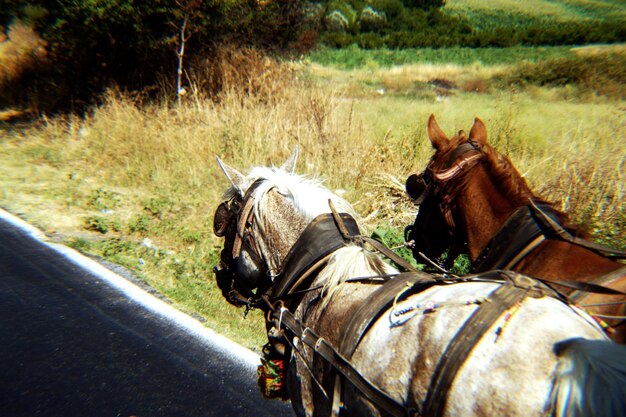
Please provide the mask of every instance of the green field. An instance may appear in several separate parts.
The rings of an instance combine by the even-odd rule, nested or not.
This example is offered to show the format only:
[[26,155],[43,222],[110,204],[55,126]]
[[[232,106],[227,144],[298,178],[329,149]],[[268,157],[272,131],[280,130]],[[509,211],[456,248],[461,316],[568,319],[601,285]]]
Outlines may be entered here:
[[536,62],[548,59],[571,57],[576,55],[571,46],[539,47],[530,47],[520,46],[505,48],[468,48],[458,47],[438,49],[430,48],[414,48],[398,50],[382,49],[369,50],[360,48],[355,45],[343,49],[325,48],[320,48],[312,52],[307,58],[314,62],[326,66],[349,70],[374,65],[382,67],[416,64],[445,64],[468,65],[477,63],[490,66],[495,65],[508,65],[523,62]]
[[553,1],[537,0],[447,0],[445,10],[451,13],[469,18],[473,22],[487,26],[496,24],[505,25],[513,25],[531,21],[537,21],[550,24],[596,20],[603,21],[620,20],[624,21],[626,17],[626,8],[622,0],[557,0]]

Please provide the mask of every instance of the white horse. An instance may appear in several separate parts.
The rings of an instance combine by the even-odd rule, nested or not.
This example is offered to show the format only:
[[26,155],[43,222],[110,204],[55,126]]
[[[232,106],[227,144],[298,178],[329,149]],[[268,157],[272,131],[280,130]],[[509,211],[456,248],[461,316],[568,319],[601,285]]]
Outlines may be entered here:
[[[457,336],[460,328],[484,305],[497,304],[493,293],[506,284],[468,278],[466,282],[440,281],[417,292],[406,286],[397,291],[394,302],[374,318],[349,352],[341,351],[357,373],[406,410],[406,415],[477,417],[482,416],[616,416],[626,416],[626,349],[609,341],[601,329],[589,316],[554,297],[541,294],[543,286],[521,276],[527,284],[523,297],[498,315],[466,351],[466,355],[450,378],[447,389],[433,393],[442,357],[450,355],[451,344],[464,349]],[[398,273],[380,255],[357,239],[350,239],[316,264],[314,268],[285,286],[284,275],[311,252],[322,246],[308,229],[321,215],[331,219],[329,200],[342,212],[353,214],[352,206],[315,181],[293,173],[297,155],[297,147],[291,158],[279,168],[256,167],[245,176],[217,159],[231,186],[215,217],[216,234],[226,237],[218,283],[231,303],[253,303],[265,294],[274,305],[285,305],[306,332],[323,338],[312,347],[293,329],[284,330],[290,353],[286,386],[297,416],[387,416],[390,412],[357,388],[352,380],[337,376],[336,368],[316,351],[318,344],[328,344],[338,352],[355,315],[374,300],[383,278]],[[268,329],[277,324],[269,320]]]

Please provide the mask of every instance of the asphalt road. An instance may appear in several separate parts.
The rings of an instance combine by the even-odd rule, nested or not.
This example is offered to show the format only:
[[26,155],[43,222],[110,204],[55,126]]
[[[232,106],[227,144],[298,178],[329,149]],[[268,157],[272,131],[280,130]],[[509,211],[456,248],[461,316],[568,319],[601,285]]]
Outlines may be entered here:
[[279,417],[291,415],[289,404],[263,399],[256,386],[255,357],[232,345],[224,345],[220,337],[185,325],[145,303],[139,303],[100,275],[84,268],[51,246],[33,238],[29,233],[8,223],[0,217],[0,417],[65,416],[97,417],[216,416],[224,417],[267,416]]

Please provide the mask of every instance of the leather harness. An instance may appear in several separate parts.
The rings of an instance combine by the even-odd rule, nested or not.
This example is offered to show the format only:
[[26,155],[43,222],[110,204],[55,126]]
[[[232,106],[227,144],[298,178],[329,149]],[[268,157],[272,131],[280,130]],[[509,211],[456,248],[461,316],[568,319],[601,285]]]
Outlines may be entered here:
[[[386,278],[385,282],[361,304],[342,333],[338,347],[334,346],[299,321],[287,308],[279,307],[275,301],[292,294],[320,270],[332,252],[352,241],[359,241],[364,237],[357,235],[345,236],[346,232],[358,232],[358,226],[348,214],[323,214],[312,221],[290,251],[281,274],[270,291],[263,299],[270,310],[269,317],[316,352],[336,370],[340,375],[387,415],[395,417],[440,417],[443,413],[449,390],[458,371],[480,339],[506,311],[523,300],[533,288],[542,287],[541,296],[550,290],[538,281],[507,271],[492,271],[472,278],[489,282],[502,282],[487,299],[493,302],[481,303],[450,342],[438,364],[432,377],[427,397],[423,405],[417,409],[395,400],[362,375],[349,361],[364,336],[376,320],[388,311],[401,291],[405,295],[417,293],[435,285],[441,285],[468,280],[467,277],[456,280],[448,277],[444,280],[414,269]],[[341,377],[335,379],[335,397],[332,402],[339,405],[341,394]]]
[[[340,232],[333,214],[328,213],[319,216],[309,223],[287,255],[281,272],[275,279],[270,292],[271,299],[278,299],[287,294],[294,293],[303,283],[323,266],[334,252],[348,244]],[[360,232],[355,220],[348,214],[342,213],[339,220],[343,223],[351,235],[358,236]]]
[[549,237],[560,239],[583,247],[610,258],[622,259],[626,258],[626,252],[613,249],[578,238],[560,225],[559,215],[547,204],[536,203],[530,199],[530,204],[519,208],[510,216],[481,252],[477,258],[471,270],[475,272],[493,269],[511,269]]
[[547,203],[520,207],[511,215],[489,242],[478,256],[472,267],[473,272],[497,269],[511,269],[540,244],[545,240],[550,231],[541,220],[538,210],[558,222],[558,215]]

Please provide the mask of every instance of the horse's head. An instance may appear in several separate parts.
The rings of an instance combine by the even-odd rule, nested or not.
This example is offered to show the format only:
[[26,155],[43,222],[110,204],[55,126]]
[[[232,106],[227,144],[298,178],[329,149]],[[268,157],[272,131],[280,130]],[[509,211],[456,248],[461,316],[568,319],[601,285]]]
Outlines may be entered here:
[[[524,180],[514,168],[508,159],[498,154],[487,142],[487,131],[483,122],[477,117],[468,135],[462,130],[449,139],[438,125],[433,114],[428,121],[428,135],[435,152],[424,171],[420,174],[410,176],[406,183],[406,191],[419,207],[414,225],[408,228],[408,239],[414,241],[414,253],[417,257],[420,252],[431,258],[439,258],[448,248],[456,256],[466,245],[471,246],[470,230],[482,232],[486,236],[490,233],[492,228],[497,228],[502,216],[507,215],[517,205],[527,204],[531,193]],[[470,218],[482,218],[482,224],[475,222],[470,223]],[[470,256],[474,248],[469,247]]]
[[250,303],[250,299],[257,298],[271,287],[273,280],[281,271],[285,259],[289,251],[309,222],[322,213],[330,211],[328,203],[329,198],[343,211],[352,212],[347,202],[339,198],[323,187],[316,181],[307,179],[294,173],[298,152],[297,147],[290,158],[279,168],[258,167],[252,169],[248,175],[243,175],[217,158],[218,163],[231,185],[224,195],[224,200],[218,207],[214,216],[214,233],[220,237],[224,237],[224,244],[219,263],[215,270],[218,285],[226,299],[231,303],[238,306]]

